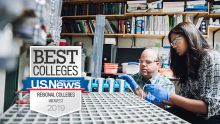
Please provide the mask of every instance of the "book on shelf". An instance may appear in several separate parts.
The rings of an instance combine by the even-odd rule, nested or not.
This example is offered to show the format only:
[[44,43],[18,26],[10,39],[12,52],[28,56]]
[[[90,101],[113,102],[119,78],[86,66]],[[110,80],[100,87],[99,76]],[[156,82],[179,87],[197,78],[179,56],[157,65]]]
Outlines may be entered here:
[[210,18],[209,21],[209,27],[216,27],[220,28],[220,19],[218,18],[212,19],[214,18]]
[[147,4],[148,10],[146,11],[151,12],[161,12],[162,10],[162,0],[158,0],[160,1],[156,1],[148,3]]
[[131,34],[135,34],[135,28],[134,30],[135,24],[135,19],[136,21],[135,17],[132,17],[131,28]]
[[125,20],[119,20],[118,24],[119,26],[118,25],[119,33],[120,33],[124,34],[125,32]]
[[[96,21],[94,20],[63,20],[62,28],[62,32],[65,33],[89,33],[93,34],[95,33],[95,29]],[[111,34],[118,33],[117,25],[118,26],[116,23],[118,22],[110,21],[106,19],[105,22],[105,33],[107,34]],[[124,24],[123,25],[124,27]]]
[[146,0],[135,0],[131,1],[127,1],[127,11],[128,13],[141,12],[145,12],[149,9],[147,9],[147,4]]
[[208,20],[202,20],[201,24],[199,28],[200,32],[204,35],[207,35],[208,29]]
[[182,1],[172,1],[174,2],[170,1],[166,1],[168,2],[163,2],[163,12],[183,12],[184,10],[184,5],[185,5],[184,1],[180,2]]
[[108,15],[109,14],[124,14],[124,7],[125,3],[123,2],[121,3],[90,3],[89,6],[89,15],[102,14]]
[[93,34],[95,30],[94,21],[95,20],[87,20],[88,25],[91,32]]
[[[105,34],[118,34],[116,33],[123,34],[139,34],[158,35],[167,35],[172,28],[179,23],[183,21],[183,18],[181,14],[176,14],[174,15],[168,15],[162,16],[158,15],[142,16],[132,17],[127,19],[115,20],[110,20],[106,19],[105,22]],[[62,31],[64,33],[91,33],[91,34],[95,33],[95,27],[96,21],[94,20],[63,20]]]
[[212,5],[211,6],[211,13],[220,14],[220,1],[214,1]]
[[105,22],[105,31],[106,29],[105,33],[108,34],[112,34],[117,32],[113,30],[112,26],[109,21],[109,20],[106,19]]
[[61,16],[70,16],[87,15],[91,15],[102,14],[106,15],[119,14],[124,14],[124,10],[125,4],[124,2],[119,2],[121,3],[91,3],[75,4],[63,4],[62,10],[61,12]]
[[62,28],[62,32],[65,33],[92,33],[93,30],[90,23],[91,23],[90,21],[86,20],[73,20],[75,21],[69,20],[63,20]]
[[131,26],[132,20],[131,19],[127,19],[125,22],[125,33],[127,34],[131,34]]
[[186,1],[186,6],[185,11],[195,11],[204,12],[208,11],[208,6],[206,1],[204,0],[198,0],[194,1]]
[[[73,30],[72,23],[70,21],[64,20],[62,22],[62,32],[69,33],[69,32],[73,32]],[[71,27],[70,28],[70,26],[71,26]]]
[[149,3],[147,3],[148,7],[148,9],[162,9],[162,0],[158,0],[160,1],[156,1]]
[[177,14],[179,15],[167,16],[169,15],[163,16],[157,16],[159,15],[153,16],[155,15],[148,16],[144,16],[132,17],[129,21],[131,25],[131,34],[141,34],[158,35],[167,35],[172,28],[179,23],[183,21],[183,18],[181,14]]
[[204,18],[205,17],[199,17],[195,25],[198,30],[200,26]]
[[196,27],[203,35],[207,35],[208,30],[209,20],[208,21],[205,17],[201,16],[202,17],[196,17],[198,18],[193,17],[191,20],[191,21]]
[[136,34],[142,34],[142,29],[143,25],[142,24],[143,22],[142,17],[136,17],[136,21],[135,30]]
[[88,13],[88,4],[63,4],[61,14],[61,16],[72,16],[83,15],[87,15]]

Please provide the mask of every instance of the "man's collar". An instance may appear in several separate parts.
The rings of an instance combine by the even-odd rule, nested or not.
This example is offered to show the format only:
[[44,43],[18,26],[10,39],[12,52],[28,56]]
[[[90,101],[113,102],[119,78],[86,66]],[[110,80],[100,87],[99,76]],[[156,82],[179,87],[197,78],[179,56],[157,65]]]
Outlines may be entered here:
[[141,75],[142,79],[142,81],[146,83],[155,84],[157,80],[160,75],[160,73],[156,72],[154,73],[152,77],[148,80],[145,79],[144,76],[142,76],[139,71],[140,76]]
[[141,72],[139,72],[139,76],[141,77],[142,82],[146,82],[150,80],[147,80],[143,77],[145,76],[142,76]]
[[157,80],[160,75],[158,72],[155,72],[149,81],[151,84],[155,84]]

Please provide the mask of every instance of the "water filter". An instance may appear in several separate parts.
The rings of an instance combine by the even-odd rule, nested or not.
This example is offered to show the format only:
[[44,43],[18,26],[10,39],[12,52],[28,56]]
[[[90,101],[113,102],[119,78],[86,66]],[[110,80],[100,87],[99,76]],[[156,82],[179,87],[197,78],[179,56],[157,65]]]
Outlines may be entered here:
[[121,79],[116,79],[117,83],[118,81],[120,85],[120,92],[123,93],[129,91],[128,89],[129,89],[128,85],[126,81]]
[[90,77],[86,77],[87,78],[85,79],[89,81],[88,86],[89,92],[98,92],[98,85],[99,87],[98,80],[97,79]]
[[103,92],[103,87],[105,80],[104,78],[96,78],[96,82],[98,82],[98,92],[101,92],[99,93]]
[[106,78],[107,79],[102,78],[86,77],[85,79],[89,81],[88,86],[89,92],[99,92],[99,93],[104,92],[108,92],[112,93],[115,92],[121,92],[121,93],[129,91],[128,88],[129,90],[129,88],[126,81],[122,79]]
[[107,78],[106,80],[110,85],[110,87],[109,92],[112,93],[114,92],[114,84],[115,80],[112,78]]
[[109,92],[110,90],[110,82],[106,81],[104,81],[102,91],[105,92]]

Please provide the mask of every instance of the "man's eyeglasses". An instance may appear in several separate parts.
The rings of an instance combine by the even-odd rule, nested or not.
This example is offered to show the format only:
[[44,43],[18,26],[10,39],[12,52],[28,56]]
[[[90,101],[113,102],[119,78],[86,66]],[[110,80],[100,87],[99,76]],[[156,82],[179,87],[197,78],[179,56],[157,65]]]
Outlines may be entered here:
[[172,40],[171,43],[172,46],[176,46],[180,41],[182,38],[182,36],[178,35],[175,37],[176,38]]
[[159,62],[158,61],[154,61],[144,60],[140,60],[139,58],[139,63],[142,64],[150,65],[151,64],[155,62]]

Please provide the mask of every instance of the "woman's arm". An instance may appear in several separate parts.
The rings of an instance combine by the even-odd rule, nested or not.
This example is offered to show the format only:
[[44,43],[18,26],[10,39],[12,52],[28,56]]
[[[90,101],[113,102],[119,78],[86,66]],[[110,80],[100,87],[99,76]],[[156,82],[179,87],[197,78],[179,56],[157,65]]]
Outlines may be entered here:
[[146,86],[149,92],[153,95],[158,99],[162,101],[168,101],[172,103],[172,104],[180,107],[192,112],[204,114],[207,114],[208,110],[207,111],[207,106],[204,101],[199,100],[195,100],[187,98],[177,95],[173,94],[169,94],[165,89],[160,86],[152,84],[147,84]]
[[207,105],[204,101],[200,100],[196,100],[183,97],[175,94],[171,94],[170,97],[170,102],[171,104],[185,109],[192,112],[204,114],[207,114],[208,110],[208,106]]

